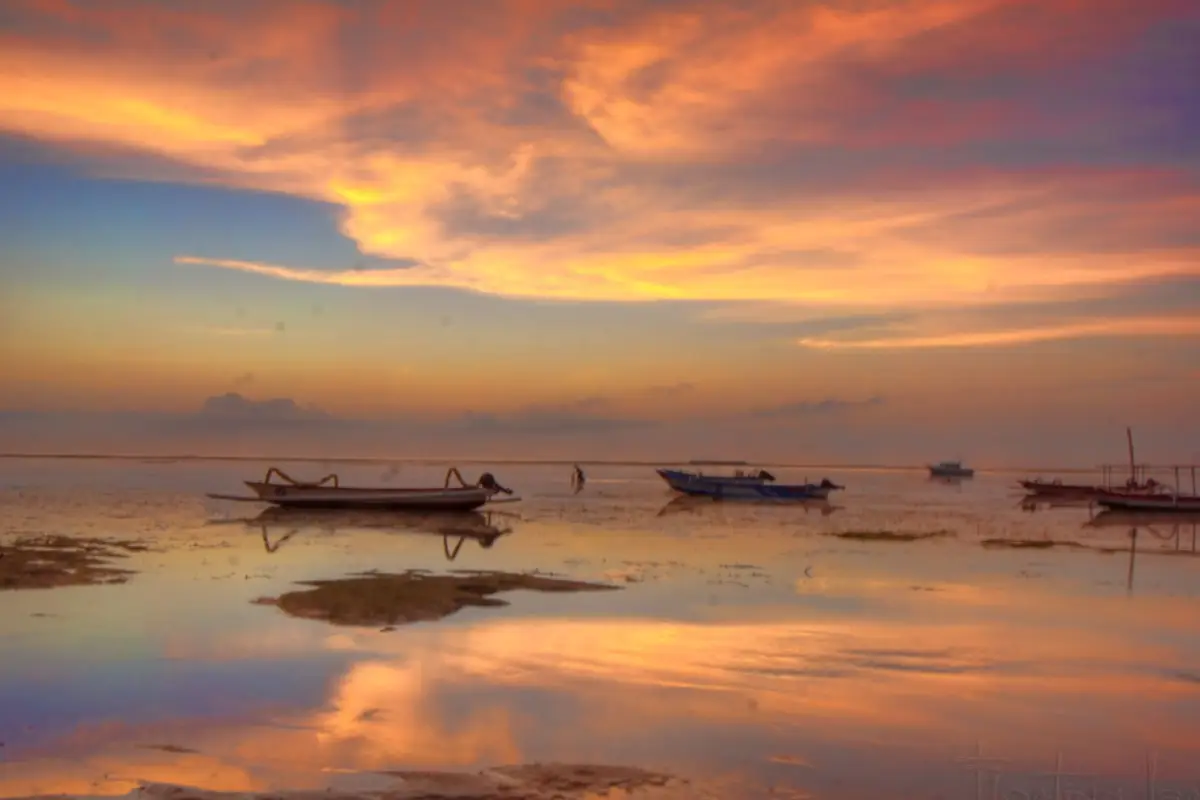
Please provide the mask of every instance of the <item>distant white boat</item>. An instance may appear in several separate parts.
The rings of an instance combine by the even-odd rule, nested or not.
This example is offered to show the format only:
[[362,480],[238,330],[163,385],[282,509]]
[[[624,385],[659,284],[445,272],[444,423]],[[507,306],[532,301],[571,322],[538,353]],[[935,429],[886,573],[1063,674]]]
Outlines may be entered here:
[[931,477],[944,477],[969,478],[974,476],[975,470],[971,468],[963,466],[962,461],[943,461],[928,467]]

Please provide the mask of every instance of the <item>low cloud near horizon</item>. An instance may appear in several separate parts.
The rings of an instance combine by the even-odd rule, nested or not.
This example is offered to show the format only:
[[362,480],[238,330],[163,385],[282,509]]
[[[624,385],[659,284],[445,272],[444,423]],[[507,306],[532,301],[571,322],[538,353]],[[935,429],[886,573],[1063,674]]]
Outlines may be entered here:
[[[6,454],[64,454],[326,458],[396,458],[679,462],[696,458],[743,459],[751,462],[918,465],[948,457],[966,458],[979,466],[1040,465],[1087,468],[1121,460],[1123,441],[1119,428],[1102,440],[1087,434],[1083,426],[1064,426],[1048,431],[1010,420],[981,433],[935,422],[899,430],[877,412],[889,403],[882,395],[858,399],[825,398],[792,402],[749,412],[675,421],[624,417],[607,413],[604,399],[590,398],[573,407],[531,408],[510,414],[465,413],[439,418],[359,419],[335,416],[288,398],[253,399],[231,392],[207,398],[191,413],[0,411],[0,437]],[[1162,455],[1154,460],[1195,458],[1167,427],[1148,422],[1137,426],[1139,448]]]

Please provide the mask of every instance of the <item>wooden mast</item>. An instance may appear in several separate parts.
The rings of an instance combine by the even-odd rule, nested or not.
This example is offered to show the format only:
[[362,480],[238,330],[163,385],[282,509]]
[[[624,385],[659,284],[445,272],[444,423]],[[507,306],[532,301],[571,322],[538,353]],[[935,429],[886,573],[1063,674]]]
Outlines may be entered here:
[[1135,484],[1137,483],[1137,477],[1135,461],[1134,448],[1132,436],[1131,427],[1127,427],[1127,441],[1128,445],[1131,481]]

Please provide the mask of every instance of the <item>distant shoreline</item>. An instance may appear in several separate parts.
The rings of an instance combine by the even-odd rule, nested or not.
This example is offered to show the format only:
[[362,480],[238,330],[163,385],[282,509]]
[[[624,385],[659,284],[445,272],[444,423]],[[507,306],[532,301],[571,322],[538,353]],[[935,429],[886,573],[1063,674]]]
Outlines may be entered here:
[[[773,461],[737,462],[726,460],[702,461],[692,459],[630,460],[595,459],[534,459],[455,457],[386,457],[253,455],[255,456],[181,454],[175,455],[73,453],[0,453],[0,460],[59,460],[132,461],[166,464],[178,462],[260,462],[327,463],[381,465],[402,463],[418,465],[485,464],[539,466],[569,466],[573,465],[651,467],[667,465],[710,466],[749,465],[781,469],[807,469],[881,471],[908,471],[927,472],[928,466],[924,464],[791,463]],[[1058,473],[1086,473],[1101,472],[1101,467],[995,466],[976,468],[976,473],[997,472],[1019,472],[1035,474]]]

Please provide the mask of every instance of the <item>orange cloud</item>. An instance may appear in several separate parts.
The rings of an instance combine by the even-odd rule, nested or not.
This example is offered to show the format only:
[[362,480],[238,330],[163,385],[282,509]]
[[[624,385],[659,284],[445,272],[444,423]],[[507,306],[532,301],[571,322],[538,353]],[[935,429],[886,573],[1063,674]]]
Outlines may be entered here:
[[1190,316],[1116,319],[1032,328],[953,332],[923,336],[899,336],[892,338],[860,339],[803,338],[796,341],[801,346],[816,349],[913,349],[997,346],[1105,336],[1200,336],[1200,319]]
[[[896,243],[894,261],[876,265],[867,260],[854,270],[840,265],[803,268],[803,279],[789,278],[795,268],[783,254],[779,262],[750,267],[739,266],[754,256],[752,250],[724,247],[681,253],[665,251],[614,256],[571,255],[563,245],[542,250],[558,266],[544,270],[522,267],[521,254],[513,250],[485,270],[475,269],[484,262],[385,269],[326,269],[178,255],[176,264],[211,266],[293,281],[358,287],[447,286],[504,296],[637,302],[660,300],[788,301],[811,305],[878,307],[918,304],[932,306],[993,303],[1038,294],[1054,298],[1056,290],[1112,284],[1118,286],[1139,280],[1191,275],[1196,265],[1190,252],[1163,252],[1121,272],[1116,257],[1000,258],[958,257],[940,261],[920,261],[921,254]],[[540,265],[536,246],[525,257]],[[824,241],[815,235],[805,245]],[[871,280],[871,292],[862,283]],[[743,317],[757,316],[748,310]]]
[[[881,55],[907,39],[980,13],[1001,0],[929,0],[853,8],[839,4],[743,9],[719,4],[654,13],[621,29],[583,39],[562,88],[569,104],[610,146],[639,158],[681,158],[702,154],[738,152],[779,137],[802,141],[827,141],[837,133],[823,113],[827,108],[825,72],[829,63],[850,52]],[[763,105],[776,106],[781,93],[791,93],[788,114],[771,117],[761,114]],[[651,81],[645,73],[656,71]]]
[[[961,216],[1027,203],[987,231],[987,242],[1028,238],[1056,242],[1044,221],[1098,213],[1149,235],[1146,195],[1117,201],[1092,194],[1107,175],[988,174],[901,181],[902,195],[855,176],[800,197],[810,176],[800,171],[764,200],[762,151],[782,144],[831,146],[863,134],[885,145],[902,128],[970,138],[995,126],[991,111],[974,121],[952,112],[953,101],[918,101],[887,117],[906,120],[901,127],[863,125],[859,115],[877,113],[891,95],[848,84],[846,64],[866,64],[891,76],[928,40],[946,30],[979,31],[1014,4],[1005,0],[898,0],[892,3],[734,8],[719,4],[610,9],[611,24],[569,24],[567,3],[512,3],[467,22],[434,6],[356,9],[314,1],[287,5],[254,4],[229,17],[205,8],[19,4],[26,14],[58,21],[54,31],[0,36],[0,129],[47,141],[119,147],[187,165],[222,183],[326,201],[341,207],[340,230],[368,254],[419,261],[409,269],[358,271],[253,262],[233,253],[181,254],[178,260],[288,280],[359,286],[448,286],[506,296],[617,301],[714,299],[870,305],[985,303],[1038,286],[1064,293],[1076,286],[1200,272],[1200,250],[1183,246],[1111,257],[1081,247],[1054,255],[981,252],[976,239],[959,231]],[[1177,187],[1173,213],[1180,221],[1196,201],[1190,187]],[[1054,14],[1073,14],[1068,3],[1055,2]],[[1138,19],[1171,12],[1155,6]]]
[[336,271],[306,268],[299,268],[253,262],[225,259],[209,259],[187,256],[178,256],[173,260],[179,264],[212,266],[287,280],[353,286],[392,286],[437,285],[435,281],[429,278],[422,280],[423,274],[408,268],[369,270],[346,270]]
[[[290,279],[361,285],[452,285],[491,293],[607,300],[793,298],[826,303],[868,293],[884,302],[907,302],[918,296],[954,303],[982,295],[989,285],[1054,283],[1065,287],[1090,279],[1124,279],[1083,257],[1062,258],[1056,266],[966,255],[954,246],[953,230],[941,245],[915,245],[901,233],[909,224],[939,219],[1014,191],[994,184],[915,194],[902,203],[881,203],[867,193],[844,205],[803,212],[728,204],[718,210],[690,209],[655,185],[611,184],[629,163],[747,157],[753,148],[781,138],[828,141],[842,135],[826,106],[831,72],[847,54],[883,63],[933,30],[966,25],[1007,5],[1001,0],[927,0],[869,7],[817,6],[751,13],[717,5],[629,15],[619,26],[578,31],[555,40],[546,32],[560,4],[516,4],[485,31],[426,11],[380,17],[315,2],[288,7],[288,25],[280,24],[275,6],[255,6],[230,19],[212,12],[39,6],[80,31],[102,32],[112,44],[81,43],[75,38],[5,37],[0,65],[0,128],[42,139],[120,145],[211,170],[218,181],[330,201],[343,207],[342,230],[369,253],[420,260],[424,267],[363,276],[218,258],[209,263]],[[443,218],[445,206],[464,196],[489,219],[519,221],[544,209],[546,195],[576,199],[583,192],[594,216],[615,215],[606,225],[544,241],[511,242],[486,234],[450,235]],[[556,72],[566,107],[562,120],[504,125],[489,118],[515,108],[524,89],[512,63]],[[361,55],[341,47],[340,30],[353,26],[394,25],[401,34],[436,27],[440,46],[397,57],[369,48]],[[719,227],[737,230],[717,247],[625,248],[618,242],[679,228]],[[434,138],[417,142],[360,128],[363,120],[399,107],[418,109],[432,121]],[[790,253],[831,244],[851,241],[862,267],[810,266]],[[1147,275],[1195,271],[1195,250],[1173,258],[1144,253],[1129,269]],[[179,31],[191,45],[179,50],[156,30]],[[1036,175],[1014,189],[1019,197],[1044,188]],[[355,72],[354,83],[337,84],[338,65]],[[527,55],[529,37],[538,34],[547,44]]]

